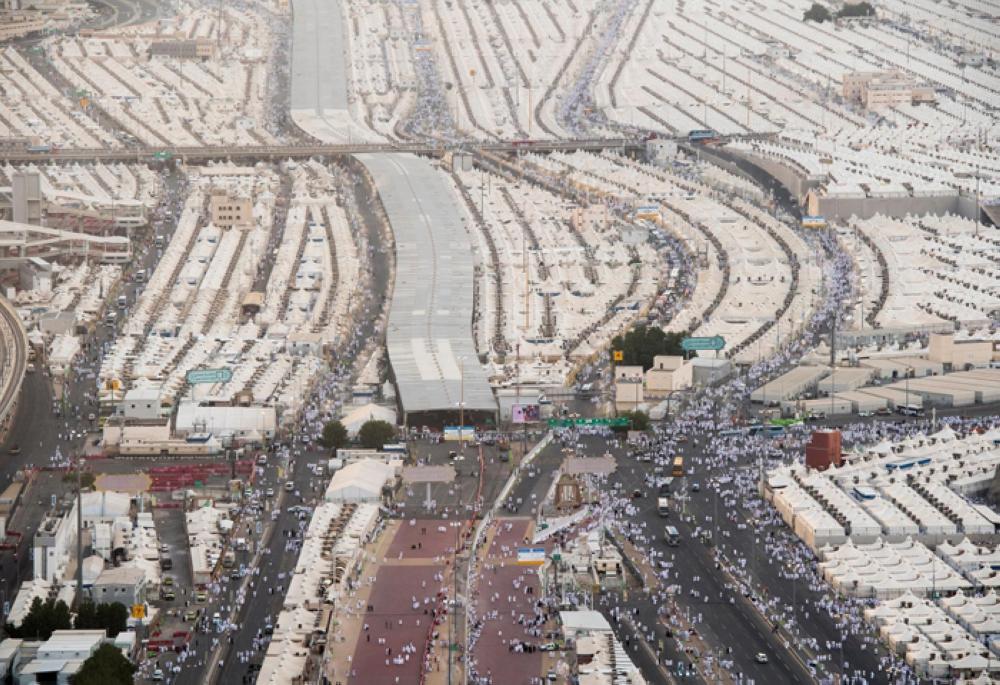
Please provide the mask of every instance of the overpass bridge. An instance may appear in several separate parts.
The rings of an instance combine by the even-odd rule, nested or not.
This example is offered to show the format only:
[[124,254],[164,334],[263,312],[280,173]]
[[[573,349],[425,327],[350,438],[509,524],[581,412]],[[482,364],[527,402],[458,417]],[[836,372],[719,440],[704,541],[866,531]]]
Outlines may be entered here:
[[31,257],[50,259],[60,256],[82,257],[88,259],[97,259],[104,263],[127,263],[131,256],[131,245],[128,237],[94,235],[55,228],[0,220],[0,268],[10,268]]
[[0,297],[0,425],[5,430],[14,411],[27,367],[28,353],[28,344],[27,333],[16,311],[6,298]]
[[20,163],[31,162],[88,162],[92,161],[138,163],[179,159],[187,163],[226,160],[235,162],[305,158],[354,154],[387,154],[406,153],[440,155],[450,152],[509,152],[526,151],[537,152],[622,149],[637,150],[644,146],[645,140],[626,138],[602,138],[594,139],[533,140],[488,142],[470,141],[451,144],[441,144],[422,142],[323,144],[309,144],[226,146],[97,148],[52,149],[45,151],[30,151],[26,149],[0,149],[0,162]]

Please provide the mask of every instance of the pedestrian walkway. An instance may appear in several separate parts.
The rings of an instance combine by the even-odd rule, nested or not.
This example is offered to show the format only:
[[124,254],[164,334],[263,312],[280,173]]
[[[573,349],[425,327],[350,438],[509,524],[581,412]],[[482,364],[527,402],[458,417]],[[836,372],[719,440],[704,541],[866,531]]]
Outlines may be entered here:
[[448,615],[456,536],[460,534],[462,523],[443,520],[410,520],[391,520],[383,532],[363,555],[362,565],[348,595],[339,603],[332,661],[327,665],[327,676],[331,682],[370,683],[373,673],[385,673],[383,683],[439,683],[448,663],[445,658],[449,626]]

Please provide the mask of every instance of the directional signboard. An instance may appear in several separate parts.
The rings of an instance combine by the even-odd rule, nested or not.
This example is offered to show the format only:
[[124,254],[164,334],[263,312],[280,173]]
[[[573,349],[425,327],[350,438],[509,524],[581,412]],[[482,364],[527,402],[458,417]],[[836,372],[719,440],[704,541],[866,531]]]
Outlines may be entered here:
[[231,381],[233,374],[229,368],[216,368],[214,369],[197,369],[189,370],[186,375],[186,379],[187,383],[192,385],[199,384],[206,384],[225,383]]
[[518,565],[543,565],[545,562],[545,547],[534,547],[530,548],[522,547],[518,549],[518,556],[517,561]]
[[548,426],[551,428],[562,427],[585,426],[599,426],[622,427],[628,427],[630,424],[628,417],[614,417],[610,418],[554,418],[548,419]]
[[725,339],[720,335],[709,337],[692,337],[684,338],[681,343],[682,349],[686,351],[715,350],[714,351],[722,350],[725,346]]

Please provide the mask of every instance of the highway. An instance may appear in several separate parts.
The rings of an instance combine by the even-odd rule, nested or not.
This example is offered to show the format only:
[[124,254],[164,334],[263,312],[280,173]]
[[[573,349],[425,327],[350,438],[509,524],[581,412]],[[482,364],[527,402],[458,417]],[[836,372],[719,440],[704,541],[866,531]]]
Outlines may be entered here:
[[7,299],[0,297],[0,316],[3,320],[0,324],[0,345],[2,345],[2,368],[0,382],[3,386],[0,390],[0,426],[4,423],[17,401],[27,366],[28,344],[26,331],[18,315]]
[[446,152],[479,151],[508,152],[523,150],[537,152],[613,149],[617,148],[634,149],[644,146],[644,140],[615,138],[611,139],[575,139],[499,142],[484,142],[472,141],[454,144],[413,142],[287,145],[176,147],[85,148],[57,149],[46,152],[30,152],[25,149],[0,149],[0,161],[11,163],[26,162],[135,162],[146,163],[154,160],[154,154],[190,162],[224,159],[235,161],[318,157],[353,154],[404,153],[429,154],[442,154]]

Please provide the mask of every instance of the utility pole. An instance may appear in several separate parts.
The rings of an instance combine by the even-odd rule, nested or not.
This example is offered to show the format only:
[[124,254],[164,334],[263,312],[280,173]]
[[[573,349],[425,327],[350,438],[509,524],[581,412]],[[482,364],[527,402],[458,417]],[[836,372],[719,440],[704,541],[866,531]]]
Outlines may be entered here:
[[82,538],[83,530],[82,507],[82,455],[78,453],[76,467],[77,503],[77,570],[76,577],[77,587],[73,602],[73,609],[78,610],[82,602],[83,582],[83,549]]
[[460,402],[459,406],[460,418],[459,424],[460,448],[460,453],[464,455],[464,357],[459,357],[460,367]]

